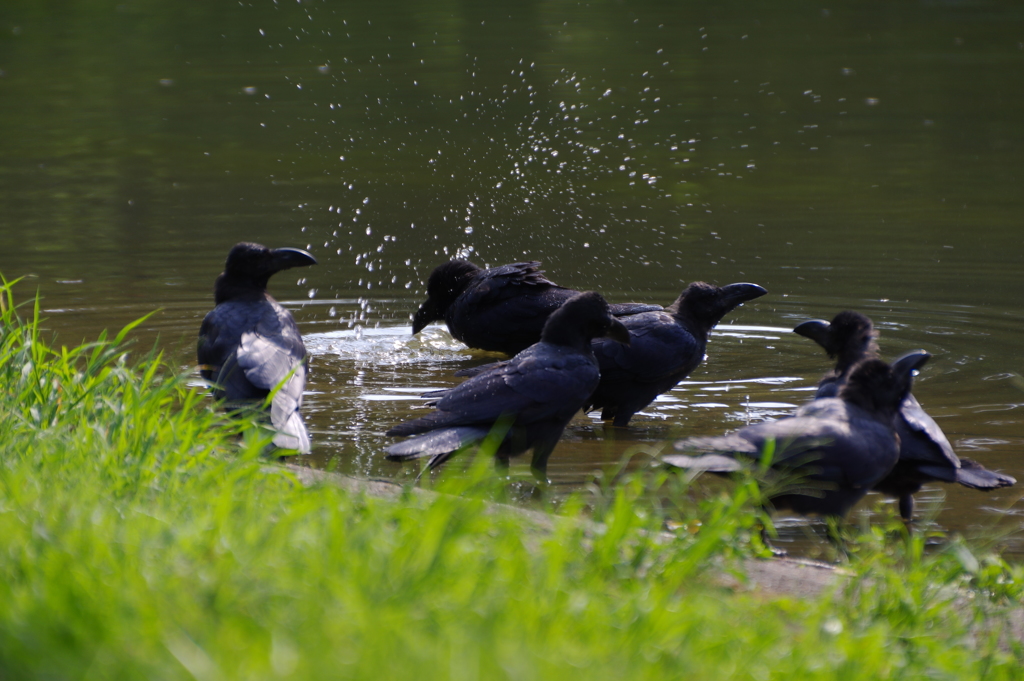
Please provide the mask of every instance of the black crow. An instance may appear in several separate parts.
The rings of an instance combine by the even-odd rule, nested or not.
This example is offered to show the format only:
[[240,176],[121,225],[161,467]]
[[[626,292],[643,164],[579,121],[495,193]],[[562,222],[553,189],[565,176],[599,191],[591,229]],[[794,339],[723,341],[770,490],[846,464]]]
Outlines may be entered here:
[[774,447],[770,467],[799,477],[802,488],[784,490],[772,496],[771,501],[775,509],[792,511],[804,515],[842,516],[894,468],[899,455],[899,444],[895,429],[895,416],[910,387],[912,372],[930,358],[926,352],[915,352],[900,358],[891,367],[880,359],[870,358],[854,364],[836,397],[815,400],[800,407],[794,416],[748,426],[726,436],[689,438],[675,443],[676,450],[708,452],[702,456],[667,455],[662,460],[675,467],[725,474],[739,470],[741,465],[737,457],[760,460],[770,442]]
[[[1017,481],[1010,476],[991,471],[971,459],[959,459],[938,424],[926,413],[913,395],[909,393],[902,404],[896,424],[901,443],[899,460],[891,472],[875,486],[876,490],[898,499],[901,517],[908,522],[912,520],[914,505],[913,495],[927,482],[955,482],[973,489],[989,490],[1012,485]],[[833,397],[847,377],[851,366],[865,357],[878,357],[877,334],[870,319],[864,315],[853,311],[842,311],[831,322],[812,320],[798,325],[793,331],[817,342],[836,362],[835,368],[821,379],[815,398]]]
[[693,282],[685,289],[676,301],[662,311],[646,312],[622,319],[630,334],[631,342],[627,347],[599,339],[594,341],[594,351],[600,367],[601,377],[598,387],[586,403],[584,410],[602,409],[601,419],[612,419],[615,426],[626,426],[633,415],[655,400],[658,395],[669,390],[691,373],[704,358],[709,332],[727,313],[742,303],[764,295],[767,291],[758,285],[747,283],[737,283],[719,287],[702,282]]
[[279,447],[307,453],[310,449],[310,439],[300,414],[306,374],[305,349],[299,330],[291,314],[265,291],[272,274],[286,269],[317,264],[315,258],[306,251],[290,248],[272,250],[255,243],[238,243],[229,251],[224,270],[215,281],[215,307],[203,320],[199,335],[197,354],[202,376],[213,384],[214,397],[231,403],[260,401],[283,382],[273,397],[270,408],[271,423],[277,432],[273,443]]
[[432,405],[437,409],[424,417],[395,426],[386,433],[395,436],[414,435],[418,436],[388,447],[387,458],[398,462],[428,456],[430,469],[436,467],[460,449],[485,437],[497,423],[511,423],[497,451],[498,463],[507,465],[509,457],[533,448],[532,469],[541,480],[545,479],[547,461],[565,427],[598,383],[599,373],[590,343],[594,337],[607,336],[628,344],[629,334],[620,322],[610,315],[608,304],[599,293],[587,292],[577,294],[553,313],[545,324],[540,341],[508,360],[494,364],[457,387],[427,395],[439,398]]
[[[444,320],[452,336],[470,347],[514,355],[540,340],[543,327],[549,315],[579,292],[558,286],[543,276],[539,261],[525,262],[484,269],[466,260],[456,259],[435,268],[427,282],[428,298],[415,313],[412,327],[414,335],[433,321]],[[658,305],[627,304],[609,305],[614,317],[661,309]]]

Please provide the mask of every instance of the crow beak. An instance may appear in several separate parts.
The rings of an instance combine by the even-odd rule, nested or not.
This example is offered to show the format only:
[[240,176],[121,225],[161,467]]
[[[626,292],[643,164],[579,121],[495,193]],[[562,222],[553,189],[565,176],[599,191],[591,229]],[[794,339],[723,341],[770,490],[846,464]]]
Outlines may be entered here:
[[905,354],[893,362],[892,361],[891,368],[894,376],[899,383],[901,389],[904,393],[904,399],[910,391],[913,381],[913,377],[917,374],[919,369],[930,359],[931,355],[922,349]]
[[810,320],[800,324],[793,329],[794,333],[803,336],[812,340],[820,346],[824,348],[829,347],[830,339],[830,322],[822,320]]
[[745,302],[761,297],[767,293],[766,289],[758,285],[750,283],[732,283],[721,288],[724,295],[723,299],[731,309]]
[[914,373],[926,364],[931,357],[930,353],[923,350],[916,350],[903,355],[894,361],[891,365],[894,373],[898,376],[902,376],[912,377]]
[[627,327],[617,320],[613,318],[609,327],[605,334],[605,336],[621,344],[628,346],[630,345],[630,335]]
[[272,271],[276,272],[291,268],[308,266],[317,264],[317,260],[309,253],[305,250],[293,248],[280,248],[272,251],[271,256]]
[[441,319],[441,315],[438,315],[436,305],[429,297],[420,307],[414,315],[412,327],[412,332],[414,335],[418,333],[429,324],[434,321]]

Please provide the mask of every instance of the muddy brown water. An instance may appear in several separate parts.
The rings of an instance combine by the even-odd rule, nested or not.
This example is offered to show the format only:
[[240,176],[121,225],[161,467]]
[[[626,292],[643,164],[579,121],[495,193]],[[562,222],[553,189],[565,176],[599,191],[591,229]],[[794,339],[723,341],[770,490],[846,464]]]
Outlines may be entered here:
[[[720,433],[753,421],[784,416],[805,400],[829,362],[812,343],[789,332],[798,322],[856,308],[876,320],[886,358],[920,347],[935,355],[915,383],[915,393],[961,453],[1024,480],[1024,410],[1022,334],[1024,12],[1012,2],[856,3],[834,10],[800,2],[723,4],[526,2],[511,8],[478,1],[432,6],[396,1],[345,7],[325,2],[159,3],[154,0],[109,7],[85,3],[66,13],[38,3],[12,2],[0,6],[0,269],[25,298],[39,290],[47,323],[64,343],[80,342],[157,309],[137,334],[141,348],[157,343],[183,368],[193,365],[195,331],[212,302],[211,286],[230,245],[242,239],[311,249],[320,266],[277,276],[271,291],[292,309],[307,339],[312,365],[306,413],[317,444],[307,463],[358,475],[406,478],[412,473],[382,459],[386,428],[418,411],[418,390],[454,384],[453,371],[480,360],[435,326],[412,338],[408,324],[432,267],[458,254],[488,265],[538,258],[555,282],[602,292],[611,300],[669,303],[690,280],[758,282],[771,293],[729,315],[713,335],[704,365],[619,432],[581,415],[572,422],[550,463],[557,490],[574,490],[636,446],[659,447],[681,435]],[[1019,524],[1021,487],[987,493],[931,485],[919,495],[920,508],[940,527],[975,535]]]

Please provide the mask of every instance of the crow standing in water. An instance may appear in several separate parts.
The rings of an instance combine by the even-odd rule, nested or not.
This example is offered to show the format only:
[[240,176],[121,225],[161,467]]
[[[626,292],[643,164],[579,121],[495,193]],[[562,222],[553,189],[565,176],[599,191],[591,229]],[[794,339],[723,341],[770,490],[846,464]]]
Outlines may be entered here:
[[284,248],[272,250],[255,243],[238,243],[229,251],[224,270],[215,281],[215,308],[205,316],[200,329],[197,352],[201,375],[214,384],[214,396],[232,403],[260,401],[284,381],[273,397],[270,408],[271,423],[276,431],[273,444],[284,449],[294,449],[304,453],[310,451],[310,439],[300,414],[306,372],[304,343],[291,314],[266,292],[268,280],[273,274],[286,269],[317,264],[312,255],[300,249]]
[[912,372],[924,364],[930,356],[922,351],[901,357],[891,367],[880,359],[868,358],[852,366],[836,397],[817,399],[800,407],[794,416],[748,426],[726,436],[690,438],[676,442],[675,449],[682,451],[708,452],[700,456],[668,455],[662,460],[674,467],[725,474],[741,469],[738,457],[759,460],[769,443],[775,443],[771,468],[799,475],[804,488],[786,490],[770,498],[774,507],[804,515],[842,516],[893,469],[899,457],[899,441],[895,431],[895,417],[910,388]]
[[[543,327],[550,314],[579,292],[561,287],[545,278],[536,261],[510,264],[485,270],[469,261],[457,259],[436,267],[430,276],[427,285],[428,298],[415,313],[413,321],[413,334],[418,333],[431,322],[444,320],[452,336],[470,347],[514,355],[540,340]],[[661,309],[655,305],[627,304],[609,305],[612,315],[620,316]]]
[[663,310],[640,313],[621,320],[629,331],[631,341],[628,347],[598,339],[594,343],[594,351],[600,367],[601,379],[597,388],[587,401],[584,410],[602,409],[601,419],[612,419],[615,426],[626,426],[634,414],[652,402],[660,394],[669,390],[691,373],[704,358],[709,332],[729,312],[740,304],[764,295],[767,291],[758,285],[747,283],[737,283],[719,287],[702,282],[694,282],[687,287],[675,302]]
[[[1016,481],[1013,477],[992,471],[970,459],[959,459],[940,427],[924,410],[912,394],[908,394],[901,405],[896,424],[900,440],[900,457],[894,469],[873,488],[898,500],[901,517],[908,522],[912,520],[914,505],[913,495],[927,482],[955,482],[972,489],[988,490],[1013,485]],[[876,332],[870,319],[864,315],[853,311],[844,311],[836,315],[831,322],[812,320],[798,325],[793,331],[817,342],[836,362],[836,367],[819,381],[816,399],[834,396],[847,378],[852,365],[865,357],[877,357]]]
[[393,436],[413,435],[417,437],[389,446],[388,460],[403,461],[430,456],[429,465],[431,469],[445,461],[461,448],[483,439],[495,425],[508,418],[511,425],[497,451],[499,464],[507,466],[509,457],[533,448],[532,469],[541,480],[546,479],[547,461],[565,427],[597,385],[599,371],[590,345],[594,337],[607,336],[623,343],[629,343],[629,333],[611,314],[607,302],[598,293],[587,292],[576,295],[550,315],[544,327],[540,341],[508,360],[493,364],[455,388],[426,395],[439,398],[432,405],[437,409],[424,417],[395,426],[386,433]]

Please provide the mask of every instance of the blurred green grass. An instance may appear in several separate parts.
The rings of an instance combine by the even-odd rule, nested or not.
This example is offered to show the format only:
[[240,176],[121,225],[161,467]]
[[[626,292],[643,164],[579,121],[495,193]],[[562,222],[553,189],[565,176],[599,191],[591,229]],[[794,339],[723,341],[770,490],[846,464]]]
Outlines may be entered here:
[[493,475],[488,455],[477,456],[469,474],[439,479],[435,494],[406,494],[386,500],[324,484],[304,487],[292,473],[260,457],[271,435],[253,419],[226,420],[156,352],[136,352],[125,340],[131,330],[71,349],[40,338],[38,304],[19,316],[9,282],[3,282],[0,317],[0,679],[304,679],[369,678],[464,679],[644,679],[667,678],[740,679],[1019,678],[1024,651],[1008,629],[1009,611],[1021,601],[1022,569],[955,539],[933,554],[924,553],[925,539],[894,526],[870,528],[853,544],[846,578],[827,594],[805,598],[723,587],[724,571],[742,579],[742,560],[759,551],[760,494],[753,478],[740,480],[732,493],[695,499],[677,476],[654,470],[621,478],[610,474],[590,492],[563,505],[547,530],[514,513],[490,513],[506,482]]

